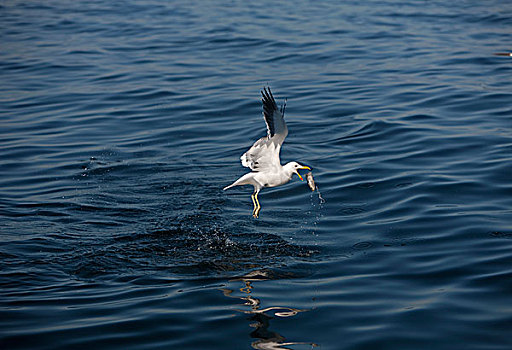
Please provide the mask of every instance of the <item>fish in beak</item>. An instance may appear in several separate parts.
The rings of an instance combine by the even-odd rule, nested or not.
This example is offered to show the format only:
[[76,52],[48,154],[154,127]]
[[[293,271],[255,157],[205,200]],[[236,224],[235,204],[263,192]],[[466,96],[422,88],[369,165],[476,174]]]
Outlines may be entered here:
[[311,172],[311,168],[307,166],[301,166],[303,167],[299,167],[296,171],[296,175],[297,174],[301,181],[303,181],[303,179],[298,170],[310,170]]

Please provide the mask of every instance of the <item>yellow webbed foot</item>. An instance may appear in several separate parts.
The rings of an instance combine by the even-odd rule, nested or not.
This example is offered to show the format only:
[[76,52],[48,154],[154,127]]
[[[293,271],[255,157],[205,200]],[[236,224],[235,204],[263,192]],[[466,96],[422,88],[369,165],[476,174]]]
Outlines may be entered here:
[[256,201],[255,198],[254,194],[250,196],[252,197],[251,198],[253,202],[254,208],[252,214],[252,215],[254,218],[258,218],[258,206]]
[[256,193],[251,196],[251,197],[253,201],[254,206],[253,215],[254,218],[258,218],[259,217],[259,213],[261,209],[261,207],[260,205],[257,197],[258,193]]

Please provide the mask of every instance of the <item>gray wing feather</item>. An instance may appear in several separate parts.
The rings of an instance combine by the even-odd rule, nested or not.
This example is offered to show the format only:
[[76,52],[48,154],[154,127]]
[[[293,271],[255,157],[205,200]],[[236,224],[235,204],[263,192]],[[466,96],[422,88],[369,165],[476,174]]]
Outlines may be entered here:
[[280,166],[280,162],[279,155],[281,147],[288,133],[288,129],[284,120],[285,102],[279,111],[274,98],[269,87],[262,90],[263,115],[267,128],[267,136],[258,139],[248,151],[241,156],[242,165],[249,168],[254,171],[259,171]]
[[243,166],[248,167],[254,171],[261,171],[279,166],[280,164],[279,154],[281,146],[280,144],[273,142],[273,140],[266,137],[262,137],[245,153],[240,158]]

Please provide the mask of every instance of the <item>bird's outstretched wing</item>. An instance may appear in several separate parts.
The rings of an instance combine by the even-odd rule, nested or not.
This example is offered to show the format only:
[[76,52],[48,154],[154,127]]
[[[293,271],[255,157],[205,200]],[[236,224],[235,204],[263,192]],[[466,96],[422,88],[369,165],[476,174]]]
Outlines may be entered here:
[[262,96],[263,110],[263,115],[267,128],[267,136],[261,138],[253,144],[253,146],[245,153],[240,158],[243,166],[248,167],[254,171],[261,171],[268,170],[281,166],[279,155],[281,147],[288,133],[288,129],[284,120],[284,113],[286,105],[286,100],[279,111],[274,98],[269,88],[264,88],[261,92]]
[[288,134],[288,129],[284,120],[284,114],[286,106],[286,100],[279,111],[274,98],[271,92],[270,88],[264,88],[261,92],[262,96],[263,110],[263,115],[267,126],[268,138],[274,138],[274,142],[281,144],[285,141],[284,140]]

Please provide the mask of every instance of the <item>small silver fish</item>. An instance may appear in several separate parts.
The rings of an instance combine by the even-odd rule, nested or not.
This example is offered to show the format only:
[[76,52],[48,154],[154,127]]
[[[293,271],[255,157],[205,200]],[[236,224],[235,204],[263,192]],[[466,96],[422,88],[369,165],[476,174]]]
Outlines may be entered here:
[[307,181],[307,183],[310,189],[313,191],[317,188],[316,187],[313,177],[312,172],[308,172],[306,175]]

